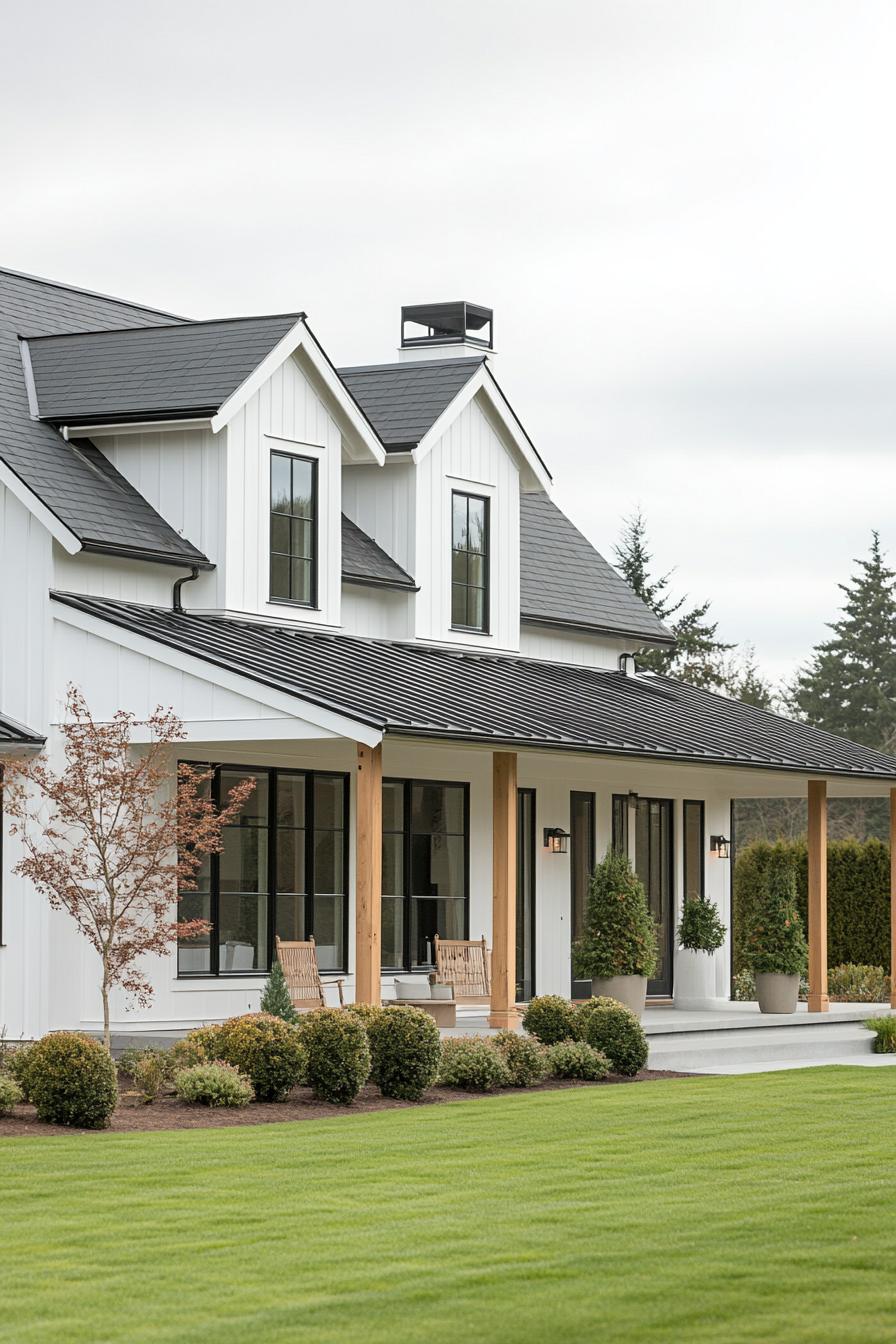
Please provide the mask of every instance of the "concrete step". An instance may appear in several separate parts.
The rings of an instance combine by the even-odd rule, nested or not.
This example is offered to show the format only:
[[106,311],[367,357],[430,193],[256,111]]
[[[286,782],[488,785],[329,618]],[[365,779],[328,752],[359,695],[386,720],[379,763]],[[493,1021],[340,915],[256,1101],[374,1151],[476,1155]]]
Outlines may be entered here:
[[872,1055],[872,1034],[859,1023],[830,1021],[823,1026],[817,1024],[768,1028],[682,1032],[651,1036],[648,1067],[681,1071],[704,1070],[762,1063],[835,1062]]

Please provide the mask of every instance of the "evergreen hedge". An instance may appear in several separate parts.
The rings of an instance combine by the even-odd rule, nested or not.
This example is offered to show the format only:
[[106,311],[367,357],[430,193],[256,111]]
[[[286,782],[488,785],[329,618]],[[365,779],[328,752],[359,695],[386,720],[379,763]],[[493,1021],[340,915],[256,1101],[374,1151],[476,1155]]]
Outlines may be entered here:
[[[872,838],[862,842],[850,839],[830,841],[828,845],[828,962],[831,967],[849,962],[890,968],[890,942],[889,845]],[[807,846],[805,840],[776,842],[756,841],[738,851],[734,875],[732,937],[734,974],[746,969],[745,938],[761,892],[763,874],[777,856],[791,864],[796,877],[797,905],[804,927],[808,929],[807,906]]]

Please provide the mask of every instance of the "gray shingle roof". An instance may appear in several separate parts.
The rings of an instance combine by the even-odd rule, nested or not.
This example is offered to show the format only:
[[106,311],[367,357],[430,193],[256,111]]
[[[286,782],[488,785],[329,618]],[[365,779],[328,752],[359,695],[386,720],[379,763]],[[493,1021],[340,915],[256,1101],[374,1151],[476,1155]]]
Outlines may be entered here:
[[10,746],[40,746],[46,739],[21,724],[7,716],[0,714],[0,751]]
[[416,590],[414,581],[401,566],[355,523],[343,513],[342,518],[342,579],[380,586]]
[[620,633],[663,643],[673,642],[673,635],[544,492],[521,494],[521,615],[524,621],[573,626],[604,633]]
[[170,315],[10,271],[0,270],[0,458],[85,546],[95,549],[116,549],[183,563],[208,563],[200,550],[178,535],[92,444],[82,448],[66,443],[54,429],[31,418],[17,335],[24,331],[63,332],[103,326],[145,326],[173,320]]
[[182,414],[199,411],[216,411],[298,321],[302,313],[55,335],[29,337],[29,348],[40,417],[56,423]]
[[891,781],[896,780],[896,758],[742,703],[664,678],[627,676],[598,669],[506,656],[472,653],[423,645],[317,634],[259,623],[56,593],[55,600],[217,666],[391,734],[588,752],[609,755]]
[[366,415],[388,451],[406,450],[416,446],[450,403],[484,362],[482,358],[458,359],[437,361],[410,361],[392,364],[359,366],[339,369],[338,374]]

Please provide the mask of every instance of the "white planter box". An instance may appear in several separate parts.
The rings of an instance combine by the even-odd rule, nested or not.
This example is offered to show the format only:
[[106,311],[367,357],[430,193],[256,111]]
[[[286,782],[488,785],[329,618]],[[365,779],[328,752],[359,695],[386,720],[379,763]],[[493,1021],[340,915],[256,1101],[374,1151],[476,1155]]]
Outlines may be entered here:
[[715,1008],[721,1001],[715,990],[715,956],[710,953],[685,949],[678,947],[675,955],[673,989],[673,1001],[676,1008],[697,1010]]

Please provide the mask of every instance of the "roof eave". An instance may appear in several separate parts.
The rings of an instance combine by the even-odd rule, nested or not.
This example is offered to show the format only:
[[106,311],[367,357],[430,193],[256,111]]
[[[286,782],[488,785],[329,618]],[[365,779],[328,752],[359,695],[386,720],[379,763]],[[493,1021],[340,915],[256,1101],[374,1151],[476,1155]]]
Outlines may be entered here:
[[561,629],[589,635],[602,635],[639,641],[642,645],[670,649],[675,646],[677,641],[672,634],[648,634],[643,631],[612,625],[570,621],[560,618],[521,612],[521,622],[525,624],[545,626],[554,629]]
[[80,548],[85,552],[112,556],[122,559],[130,559],[157,563],[184,568],[196,567],[204,571],[214,571],[217,565],[201,553],[184,553],[129,546],[119,546],[113,543],[101,542],[88,539],[83,539]]

